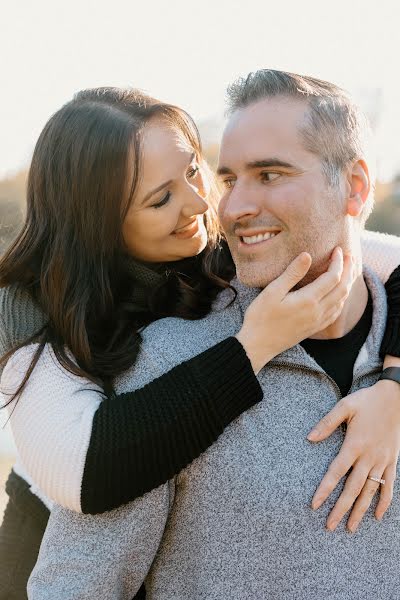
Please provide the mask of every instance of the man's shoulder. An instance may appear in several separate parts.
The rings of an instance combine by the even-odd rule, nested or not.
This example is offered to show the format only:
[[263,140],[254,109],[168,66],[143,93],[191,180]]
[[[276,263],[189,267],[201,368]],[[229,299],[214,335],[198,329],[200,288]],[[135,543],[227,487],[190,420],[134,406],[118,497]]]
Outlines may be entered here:
[[[207,316],[198,320],[185,320],[181,318],[167,318],[161,319],[147,326],[142,332],[142,341],[140,351],[134,366],[118,380],[118,390],[132,389],[132,382],[136,388],[142,386],[163,374],[175,366],[197,355],[237,332],[240,328],[241,320],[240,312],[235,303],[227,305],[220,301]],[[227,293],[225,299],[230,298]]]
[[233,326],[239,323],[238,310],[235,302],[231,302],[234,298],[230,290],[224,290],[218,297],[211,310],[206,316],[200,319],[190,320],[175,317],[171,317],[158,320],[147,326],[142,333],[143,345],[146,350],[158,350],[163,351],[167,350],[168,354],[176,350],[179,355],[186,349],[208,347],[228,336]]

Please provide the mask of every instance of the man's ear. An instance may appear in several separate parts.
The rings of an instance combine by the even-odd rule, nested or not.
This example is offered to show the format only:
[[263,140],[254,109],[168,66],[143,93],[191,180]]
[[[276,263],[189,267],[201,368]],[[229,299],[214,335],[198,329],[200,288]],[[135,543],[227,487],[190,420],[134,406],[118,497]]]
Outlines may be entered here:
[[364,160],[358,160],[353,165],[349,174],[349,178],[350,190],[349,195],[346,201],[346,214],[353,217],[358,217],[361,213],[370,191],[370,180],[368,166]]

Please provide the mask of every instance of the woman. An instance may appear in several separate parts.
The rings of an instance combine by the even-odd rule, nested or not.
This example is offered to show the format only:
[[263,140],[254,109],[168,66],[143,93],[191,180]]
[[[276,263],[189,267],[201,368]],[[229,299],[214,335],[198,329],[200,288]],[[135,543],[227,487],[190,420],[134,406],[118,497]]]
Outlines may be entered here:
[[[139,327],[168,314],[197,319],[206,314],[216,296],[233,274],[232,264],[224,246],[220,247],[214,216],[203,199],[208,195],[199,139],[191,121],[183,111],[134,92],[105,89],[81,93],[51,119],[40,138],[32,162],[28,195],[28,214],[25,228],[2,262],[0,274],[3,285],[19,285],[14,300],[22,307],[26,301],[37,316],[35,328],[19,337],[24,344],[45,324],[38,305],[50,319],[39,337],[38,353],[29,346],[18,353],[12,363],[16,368],[37,365],[27,377],[12,422],[23,464],[39,488],[36,493],[46,501],[45,494],[72,508],[92,512],[112,508],[152,489],[173,475],[212,443],[226,425],[260,398],[257,383],[245,353],[256,371],[279,352],[318,330],[335,317],[347,294],[343,290],[351,279],[349,259],[345,261],[342,285],[336,289],[332,282],[341,268],[340,251],[333,258],[322,323],[304,309],[309,293],[317,294],[321,281],[286,297],[286,303],[263,292],[270,316],[258,302],[256,324],[247,318],[237,340],[229,339],[128,397],[113,398],[112,380],[133,364],[140,345]],[[53,361],[47,350],[40,356],[45,343],[51,343],[58,361],[73,374],[87,377],[77,385],[86,393],[68,398],[68,407],[63,401],[71,383],[76,387],[76,379],[56,368],[48,377]],[[282,275],[287,293],[309,268],[309,258],[302,255],[292,267],[299,271]],[[38,527],[30,563],[31,567],[42,535]],[[108,392],[110,398],[99,404],[100,385]],[[32,432],[40,432],[41,443],[32,445]],[[149,161],[145,147],[150,143],[155,150]],[[47,459],[37,453],[43,447],[50,451]],[[91,481],[96,485],[96,499],[90,496]],[[70,425],[79,418],[78,436]],[[69,475],[65,480],[53,474],[64,473],[65,466]],[[25,410],[40,421],[33,425]],[[269,347],[265,347],[264,331],[268,331]],[[60,436],[60,426],[68,431],[67,437]],[[56,383],[56,388],[47,397],[48,387]],[[55,438],[47,435],[55,423]],[[36,385],[42,392],[37,405]],[[19,471],[29,482],[29,477],[20,466]],[[157,184],[167,182],[171,191]],[[75,364],[65,345],[78,360]],[[280,336],[272,335],[274,324]],[[232,370],[237,371],[237,377],[232,381]],[[105,435],[99,444],[91,442]]]

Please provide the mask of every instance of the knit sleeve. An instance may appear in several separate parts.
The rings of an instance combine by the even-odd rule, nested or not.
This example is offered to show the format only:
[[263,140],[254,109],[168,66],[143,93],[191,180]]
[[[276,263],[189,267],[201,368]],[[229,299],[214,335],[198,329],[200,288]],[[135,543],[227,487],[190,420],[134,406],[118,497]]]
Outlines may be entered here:
[[380,351],[382,357],[389,355],[400,358],[400,266],[398,266],[389,278],[385,286],[388,300],[388,314],[387,325]]
[[207,449],[236,417],[262,399],[262,391],[243,348],[236,338],[231,337],[193,358],[182,363],[141,389],[120,395],[113,399],[106,399],[95,413],[82,484],[82,511],[93,514],[114,508],[146,493],[164,483]]
[[[104,400],[102,391],[92,384],[61,369],[49,346],[45,350],[28,381],[16,406],[9,406],[12,413],[10,422],[16,444],[23,466],[45,495],[58,504],[79,512],[96,513],[106,511],[136,498],[160,485],[179,471],[213,443],[229,423],[262,398],[262,391],[243,348],[236,338],[229,338],[210,349],[179,365],[140,389]],[[33,355],[36,346],[32,345],[17,352],[7,364],[2,377],[2,391],[12,391],[20,382]]]
[[10,401],[23,379],[38,347],[36,343],[22,348],[13,354],[5,366],[1,379],[2,402],[6,403],[9,414],[9,422],[21,464],[43,494],[51,500],[75,511],[80,511],[80,490],[86,455],[92,427],[93,416],[99,405],[102,397],[102,390],[90,382],[69,373],[60,366],[49,344],[45,347],[20,396],[17,400]]
[[383,358],[387,354],[400,357],[400,243],[400,237],[376,232],[364,231],[362,235],[362,250],[364,263],[374,270],[380,278],[385,284],[388,301],[388,318],[384,338],[380,349],[380,353]]
[[385,284],[392,273],[400,263],[400,237],[371,231],[364,231],[361,238],[361,245],[363,258],[363,262],[374,271]]
[[[45,316],[38,305],[34,301],[26,290],[25,290],[14,285],[0,288],[0,358],[20,344],[25,342],[31,338],[42,329],[46,322]],[[4,365],[0,364],[0,375]]]

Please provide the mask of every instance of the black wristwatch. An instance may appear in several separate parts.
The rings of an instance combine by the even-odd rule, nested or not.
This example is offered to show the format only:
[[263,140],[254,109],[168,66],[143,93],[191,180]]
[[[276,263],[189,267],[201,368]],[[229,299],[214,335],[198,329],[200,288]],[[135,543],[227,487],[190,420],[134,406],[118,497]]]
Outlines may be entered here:
[[400,367],[388,367],[383,370],[379,378],[379,380],[387,379],[390,380],[394,381],[400,384]]

